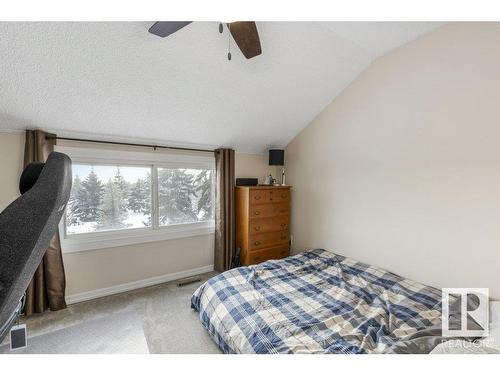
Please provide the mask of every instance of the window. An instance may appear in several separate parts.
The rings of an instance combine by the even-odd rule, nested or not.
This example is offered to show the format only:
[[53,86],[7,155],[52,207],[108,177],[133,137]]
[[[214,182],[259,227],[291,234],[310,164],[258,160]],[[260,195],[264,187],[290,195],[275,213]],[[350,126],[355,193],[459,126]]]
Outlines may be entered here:
[[73,164],[72,168],[73,178],[72,190],[66,212],[66,219],[65,226],[67,235],[125,229],[151,227],[151,167],[134,167],[119,165],[112,166],[108,165]]
[[214,159],[212,155],[208,156],[184,155],[160,153],[144,153],[96,150],[68,147],[57,147],[58,151],[67,153],[72,159],[73,184],[70,198],[61,225],[63,252],[72,252],[205,234],[214,233]]
[[158,193],[159,225],[164,226],[172,224],[178,224],[212,220],[214,219],[213,212],[214,190],[213,181],[213,171],[205,169],[186,169],[158,168]]

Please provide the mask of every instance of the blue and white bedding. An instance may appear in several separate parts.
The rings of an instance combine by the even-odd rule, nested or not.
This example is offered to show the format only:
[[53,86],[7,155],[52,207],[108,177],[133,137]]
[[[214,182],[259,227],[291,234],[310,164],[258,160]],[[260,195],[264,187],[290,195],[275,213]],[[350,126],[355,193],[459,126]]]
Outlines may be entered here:
[[377,267],[367,265],[321,249],[315,249],[285,259],[269,261],[258,265],[237,268],[215,276],[202,285],[192,296],[192,307],[199,312],[201,321],[224,353],[381,353],[418,331],[441,323],[441,291],[401,277]]

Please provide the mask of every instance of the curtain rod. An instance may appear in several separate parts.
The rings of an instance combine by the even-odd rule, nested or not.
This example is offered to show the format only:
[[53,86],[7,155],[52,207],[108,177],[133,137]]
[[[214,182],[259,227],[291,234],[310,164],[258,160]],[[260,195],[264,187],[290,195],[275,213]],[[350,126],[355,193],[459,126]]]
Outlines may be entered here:
[[71,141],[83,142],[94,143],[106,144],[128,146],[133,146],[140,147],[153,148],[153,150],[160,149],[167,149],[184,151],[207,152],[213,153],[217,150],[213,150],[190,148],[181,147],[167,146],[155,145],[134,143],[120,142],[109,141],[97,140],[85,139],[65,137],[51,136],[46,136],[46,139],[64,140]]

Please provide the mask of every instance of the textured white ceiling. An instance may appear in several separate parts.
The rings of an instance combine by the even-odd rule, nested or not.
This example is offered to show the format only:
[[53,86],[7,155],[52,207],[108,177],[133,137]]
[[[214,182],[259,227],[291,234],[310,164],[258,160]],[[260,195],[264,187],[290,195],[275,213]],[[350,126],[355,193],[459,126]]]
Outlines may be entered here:
[[231,40],[232,61],[227,61],[228,33],[218,34],[218,23],[196,22],[164,39],[149,34],[147,30],[151,23],[4,23],[0,25],[0,129],[22,129],[34,127],[57,131],[61,135],[84,135],[95,138],[133,139],[168,144],[183,144],[232,147],[241,152],[263,152],[267,147],[283,147],[301,130],[378,56],[438,27],[439,23],[419,23],[257,22],[264,54],[247,61]]

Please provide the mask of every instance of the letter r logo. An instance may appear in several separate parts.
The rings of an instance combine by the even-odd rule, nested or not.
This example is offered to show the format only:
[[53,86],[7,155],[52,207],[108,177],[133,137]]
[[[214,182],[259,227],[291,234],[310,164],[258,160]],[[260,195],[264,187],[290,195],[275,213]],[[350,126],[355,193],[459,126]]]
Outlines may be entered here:
[[486,288],[442,288],[442,335],[445,337],[487,337],[489,333],[489,290]]

